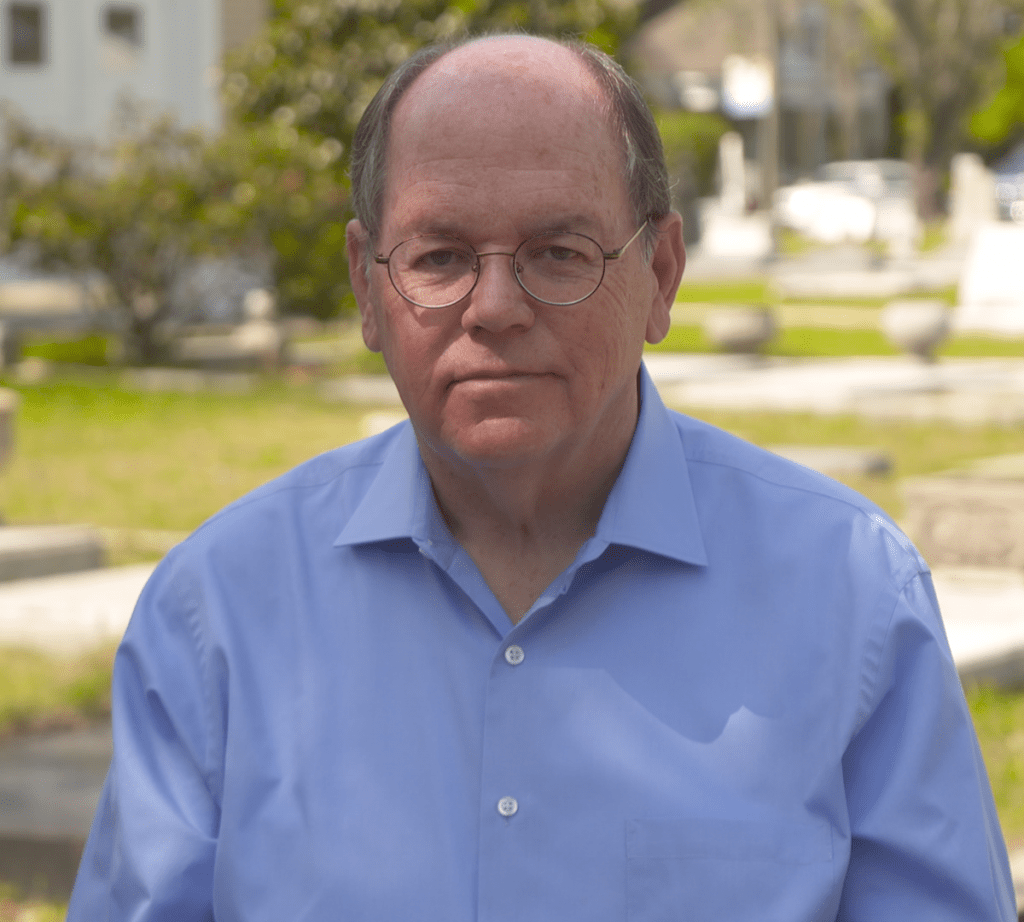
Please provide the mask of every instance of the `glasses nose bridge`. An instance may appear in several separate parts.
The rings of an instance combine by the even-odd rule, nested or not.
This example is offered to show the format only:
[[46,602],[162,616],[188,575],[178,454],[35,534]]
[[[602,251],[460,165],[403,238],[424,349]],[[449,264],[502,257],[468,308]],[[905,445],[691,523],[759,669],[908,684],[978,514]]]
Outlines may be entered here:
[[482,275],[482,267],[481,258],[488,256],[504,256],[510,258],[509,268],[514,279],[522,288],[522,283],[516,268],[515,261],[519,251],[519,247],[514,251],[494,251],[478,252],[474,251],[476,266],[476,277],[474,280],[473,288],[475,288]]

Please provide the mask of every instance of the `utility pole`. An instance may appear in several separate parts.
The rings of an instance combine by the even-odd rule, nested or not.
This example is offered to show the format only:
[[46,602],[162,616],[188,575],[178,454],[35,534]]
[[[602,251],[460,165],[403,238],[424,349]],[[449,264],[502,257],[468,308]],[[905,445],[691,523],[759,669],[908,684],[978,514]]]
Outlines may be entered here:
[[[766,53],[772,73],[772,100],[769,109],[758,125],[758,147],[761,170],[761,180],[763,204],[771,218],[773,208],[774,194],[779,184],[781,87],[779,53],[779,21],[777,5],[778,0],[764,0],[767,21],[767,44]],[[774,239],[774,224],[773,220],[772,229]]]

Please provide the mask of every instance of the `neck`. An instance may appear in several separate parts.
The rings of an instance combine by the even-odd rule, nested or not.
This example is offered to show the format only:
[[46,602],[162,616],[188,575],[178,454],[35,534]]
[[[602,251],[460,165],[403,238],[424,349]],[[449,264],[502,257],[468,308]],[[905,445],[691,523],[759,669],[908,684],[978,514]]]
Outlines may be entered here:
[[635,427],[635,416],[631,427],[617,439],[607,439],[554,465],[550,460],[503,467],[476,465],[442,456],[421,441],[420,448],[442,514],[454,537],[471,557],[513,623],[517,623],[556,576],[572,563],[583,544],[595,533],[604,505],[624,462]]

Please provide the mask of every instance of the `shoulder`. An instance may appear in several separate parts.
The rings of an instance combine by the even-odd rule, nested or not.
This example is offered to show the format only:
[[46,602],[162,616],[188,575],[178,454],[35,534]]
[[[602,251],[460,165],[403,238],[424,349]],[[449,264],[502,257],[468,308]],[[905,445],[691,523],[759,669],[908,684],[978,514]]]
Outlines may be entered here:
[[336,448],[308,460],[235,500],[208,519],[194,532],[197,536],[207,531],[221,531],[237,525],[244,527],[247,521],[255,517],[283,514],[301,509],[309,503],[312,509],[331,510],[331,517],[341,524],[365,493],[367,485],[375,479],[402,427],[396,426],[381,434]]
[[715,522],[725,521],[784,553],[799,553],[819,565],[830,559],[848,561],[852,543],[862,552],[872,544],[896,581],[904,581],[928,569],[912,543],[886,512],[861,494],[830,477],[768,451],[716,427],[672,411],[671,416],[681,439],[698,512],[706,529],[716,530]]
[[212,568],[279,568],[306,556],[327,552],[368,492],[401,437],[403,426],[398,426],[378,435],[328,451],[307,461],[238,498],[205,521],[167,556],[161,569],[168,573],[182,569],[208,571]]

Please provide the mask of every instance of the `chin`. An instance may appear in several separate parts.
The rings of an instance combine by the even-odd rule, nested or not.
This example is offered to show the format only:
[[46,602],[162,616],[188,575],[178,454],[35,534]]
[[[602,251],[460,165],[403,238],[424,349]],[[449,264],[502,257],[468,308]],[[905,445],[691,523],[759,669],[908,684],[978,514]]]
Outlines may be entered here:
[[534,420],[514,418],[491,418],[479,421],[453,432],[442,431],[442,441],[457,458],[467,463],[492,467],[512,467],[533,462],[547,455],[554,447],[564,430],[549,422],[545,425],[538,425]]

